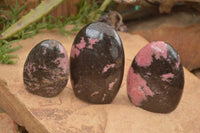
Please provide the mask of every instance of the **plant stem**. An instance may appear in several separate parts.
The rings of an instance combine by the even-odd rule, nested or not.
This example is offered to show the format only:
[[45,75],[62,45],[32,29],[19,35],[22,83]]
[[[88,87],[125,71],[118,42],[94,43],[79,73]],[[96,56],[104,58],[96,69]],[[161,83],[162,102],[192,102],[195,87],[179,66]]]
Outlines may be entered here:
[[44,0],[46,1],[42,1],[40,5],[34,9],[29,12],[28,14],[23,17],[18,21],[9,27],[6,31],[2,33],[0,39],[7,39],[11,37],[16,33],[22,30],[31,24],[37,21],[43,17],[47,14],[57,6],[63,2],[65,0]]
[[107,8],[107,6],[113,1],[111,0],[104,0],[104,1],[98,10],[103,11]]
[[90,13],[89,16],[91,17],[88,17],[93,19],[89,21],[93,22],[96,21],[99,19],[102,14],[100,13],[104,12],[107,7],[112,1],[113,0],[104,0],[104,1],[100,7],[98,7],[100,8],[95,11]]

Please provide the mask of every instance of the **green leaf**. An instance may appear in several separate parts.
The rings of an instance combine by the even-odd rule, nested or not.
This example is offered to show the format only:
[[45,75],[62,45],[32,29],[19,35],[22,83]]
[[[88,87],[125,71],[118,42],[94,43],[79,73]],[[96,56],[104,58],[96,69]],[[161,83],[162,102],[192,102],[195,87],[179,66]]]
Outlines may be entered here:
[[10,12],[2,10],[0,10],[0,13],[7,14],[8,16],[12,16],[12,14]]
[[34,9],[29,12],[28,14],[23,17],[18,21],[10,27],[4,32],[3,31],[1,39],[8,39],[8,38],[13,36],[13,35],[27,27],[29,25],[37,21],[41,18],[43,17],[57,6],[65,0],[44,0],[46,1],[42,1],[41,4]]
[[18,61],[13,61],[13,58],[17,58],[19,56],[15,55],[7,54],[10,53],[19,49],[20,48],[22,47],[20,46],[19,46],[12,48],[11,44],[18,41],[15,40],[13,41],[0,40],[0,64],[14,64]]

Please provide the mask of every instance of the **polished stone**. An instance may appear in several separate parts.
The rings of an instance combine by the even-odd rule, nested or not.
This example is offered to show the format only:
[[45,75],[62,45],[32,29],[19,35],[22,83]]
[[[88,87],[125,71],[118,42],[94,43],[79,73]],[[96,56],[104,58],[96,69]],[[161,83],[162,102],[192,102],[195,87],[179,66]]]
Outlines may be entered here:
[[119,90],[122,81],[124,69],[124,53],[122,43],[120,37],[114,29],[108,25],[104,23],[99,22],[95,22],[84,27],[77,35],[75,39],[71,49],[70,60],[70,69],[71,81],[74,92],[76,96],[84,101],[91,103],[101,104],[108,103],[112,102],[114,98],[117,94]]
[[30,92],[34,94],[46,97],[50,97],[55,96],[61,92],[65,87],[68,81],[69,70],[69,66],[68,57],[64,47],[63,48],[62,44],[55,40],[44,40],[35,46],[30,52],[28,56],[24,65],[24,70],[23,75],[25,88]]
[[156,41],[147,45],[140,50],[134,59],[131,66],[129,70],[127,81],[127,90],[130,101],[135,105],[149,111],[160,113],[168,113],[174,110],[177,106],[180,100],[183,91],[184,81],[184,77],[183,68],[179,56],[173,47],[166,43],[161,41]]

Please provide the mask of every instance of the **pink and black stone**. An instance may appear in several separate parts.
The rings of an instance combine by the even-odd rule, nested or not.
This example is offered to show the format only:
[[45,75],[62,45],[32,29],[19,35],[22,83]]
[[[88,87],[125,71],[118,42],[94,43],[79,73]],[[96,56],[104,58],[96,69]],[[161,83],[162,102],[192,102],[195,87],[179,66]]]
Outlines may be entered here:
[[142,108],[149,111],[159,113],[168,113],[174,110],[177,106],[180,100],[183,91],[184,83],[184,77],[183,68],[179,56],[173,47],[166,43],[161,41],[156,41],[147,45],[140,50],[134,59],[128,73],[127,84],[127,88],[128,96],[130,100],[133,104]]
[[77,35],[74,41],[71,49],[70,60],[70,71],[71,81],[74,92],[77,97],[86,102],[97,104],[102,104],[111,103],[118,92],[122,81],[124,70],[124,55],[123,46],[120,38],[116,31],[113,28],[106,24],[101,22],[96,22],[88,25],[83,28]]
[[62,44],[55,40],[44,40],[35,46],[30,52],[28,56],[24,65],[23,78],[25,86],[26,89],[31,93],[45,97],[52,97],[58,95],[65,87],[68,81],[69,70],[69,66],[68,57],[64,47],[63,48]]

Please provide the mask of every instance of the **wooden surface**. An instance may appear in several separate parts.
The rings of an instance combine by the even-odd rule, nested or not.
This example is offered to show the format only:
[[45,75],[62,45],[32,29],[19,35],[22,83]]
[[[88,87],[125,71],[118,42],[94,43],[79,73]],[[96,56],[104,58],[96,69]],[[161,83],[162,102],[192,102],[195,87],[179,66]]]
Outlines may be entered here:
[[123,81],[119,93],[111,104],[101,105],[89,104],[79,100],[74,94],[69,81],[64,91],[54,98],[45,98],[28,93],[25,89],[23,83],[23,65],[28,54],[32,47],[44,39],[55,39],[61,42],[67,50],[69,55],[72,43],[74,37],[67,38],[61,35],[56,31],[49,31],[38,35],[32,38],[17,42],[24,47],[14,53],[19,54],[19,62],[15,65],[0,65],[0,79],[2,79],[0,83],[0,106],[19,124],[25,126],[29,133],[108,133],[164,133],[196,133],[200,132],[200,80],[186,70],[184,70],[185,74],[185,85],[183,95],[178,108],[170,114],[157,114],[146,111],[134,106],[129,102],[126,91],[126,83],[127,71],[136,53],[148,42],[140,36],[120,33],[124,46],[126,60],[125,63],[125,72]]
[[0,133],[19,133],[17,130],[17,124],[5,113],[0,113]]

